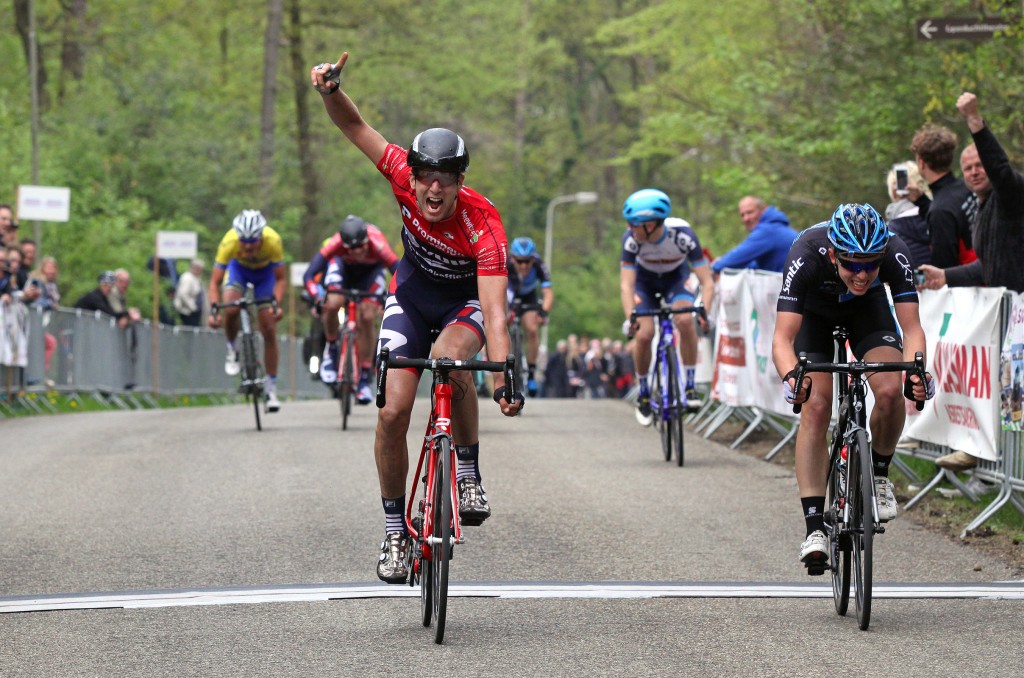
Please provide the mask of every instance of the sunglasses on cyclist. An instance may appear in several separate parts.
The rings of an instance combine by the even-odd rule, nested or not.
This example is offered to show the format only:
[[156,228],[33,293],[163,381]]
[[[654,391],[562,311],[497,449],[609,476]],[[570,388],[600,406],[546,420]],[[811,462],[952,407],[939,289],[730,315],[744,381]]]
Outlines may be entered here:
[[458,180],[458,175],[450,172],[434,171],[414,171],[413,173],[417,181],[421,182],[428,186],[432,185],[434,181],[438,181],[442,187],[448,187],[455,184]]
[[835,260],[846,270],[856,274],[863,272],[872,272],[880,267],[882,260],[880,259],[865,261],[857,261],[845,259],[837,256]]
[[533,263],[533,258],[514,258],[514,262],[518,265],[528,265]]

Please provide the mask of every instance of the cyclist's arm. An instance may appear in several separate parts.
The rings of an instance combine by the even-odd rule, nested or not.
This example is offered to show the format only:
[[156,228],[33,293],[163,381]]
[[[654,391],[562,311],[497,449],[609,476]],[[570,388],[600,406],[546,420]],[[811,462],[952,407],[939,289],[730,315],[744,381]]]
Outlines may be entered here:
[[797,365],[797,358],[794,347],[794,343],[802,323],[802,314],[790,312],[779,312],[777,315],[772,345],[772,355],[774,363],[780,378],[784,379],[787,373]]
[[926,358],[926,337],[920,321],[919,303],[895,303],[894,308],[897,321],[903,334],[904,344],[903,354],[905,361],[912,362],[917,352],[922,353]]
[[[375,165],[381,160],[388,143],[382,135],[365,122],[354,103],[343,90],[340,86],[334,93],[322,96],[327,113],[335,124],[353,144],[363,152]],[[344,52],[335,67],[339,69],[343,68],[348,58],[348,53]],[[312,77],[314,85],[317,85],[317,70],[314,66]]]
[[315,278],[327,267],[327,260],[322,253],[318,251],[311,260],[303,276],[303,284],[307,292],[315,299],[319,295],[318,284]]
[[220,304],[220,291],[224,278],[226,270],[215,265],[211,273],[208,291],[208,297],[211,304]]
[[542,307],[545,313],[550,313],[554,302],[554,295],[552,287],[544,287],[541,289],[542,297]]
[[636,272],[635,268],[623,265],[620,269],[620,295],[622,307],[626,318],[628,320],[635,306],[634,299],[635,292]]
[[[484,325],[488,360],[503,362],[510,351],[510,345],[506,319],[507,309],[507,278],[503,276],[478,276],[477,280],[478,294],[484,319]],[[497,389],[505,385],[504,373],[493,373],[494,388]]]
[[283,309],[283,302],[284,296],[287,286],[286,268],[284,264],[274,267],[274,275],[275,281],[273,294],[277,302],[278,310],[278,317],[280,317]]
[[710,313],[714,295],[714,279],[712,273],[711,267],[707,265],[702,265],[693,269],[693,273],[697,276],[701,286],[701,299],[706,312]]

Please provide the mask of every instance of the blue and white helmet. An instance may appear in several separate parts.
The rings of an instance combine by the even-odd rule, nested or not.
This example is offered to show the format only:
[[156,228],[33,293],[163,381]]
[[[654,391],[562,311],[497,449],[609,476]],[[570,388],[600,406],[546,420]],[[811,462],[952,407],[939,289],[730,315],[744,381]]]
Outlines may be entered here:
[[263,231],[267,224],[266,220],[259,210],[244,210],[234,218],[232,225],[240,240],[251,242],[261,238]]
[[631,194],[625,201],[622,213],[626,221],[632,225],[638,225],[650,221],[664,220],[671,214],[671,201],[667,194],[657,189],[642,189]]
[[889,230],[883,219],[870,204],[840,204],[829,221],[828,238],[837,252],[851,257],[862,257],[878,255],[885,251],[889,238]]
[[537,254],[537,249],[533,240],[528,237],[518,237],[513,240],[510,247],[511,255],[516,258],[525,258],[533,256]]

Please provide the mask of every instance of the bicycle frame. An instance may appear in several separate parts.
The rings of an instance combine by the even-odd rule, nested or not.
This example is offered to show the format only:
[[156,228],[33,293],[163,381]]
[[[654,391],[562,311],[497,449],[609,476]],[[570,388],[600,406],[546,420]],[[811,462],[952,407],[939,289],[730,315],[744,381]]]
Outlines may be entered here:
[[222,308],[239,308],[240,329],[239,336],[241,340],[239,353],[242,364],[240,392],[253,399],[257,429],[262,430],[259,407],[263,394],[265,378],[260,360],[257,354],[256,335],[253,331],[252,308],[268,304],[275,308],[277,303],[275,297],[252,298],[253,287],[251,283],[246,286],[245,295],[234,301],[213,305],[212,312],[217,315]]
[[667,385],[675,381],[676,388],[662,389],[660,402],[651,401],[652,410],[660,421],[667,422],[678,413],[685,411],[686,401],[682,370],[674,334],[675,328],[672,315],[692,313],[707,319],[704,307],[693,306],[683,309],[674,309],[663,302],[658,309],[648,310],[640,310],[634,309],[631,315],[631,322],[640,317],[656,317],[658,322],[658,346],[655,353],[652,373],[660,377],[661,383]]

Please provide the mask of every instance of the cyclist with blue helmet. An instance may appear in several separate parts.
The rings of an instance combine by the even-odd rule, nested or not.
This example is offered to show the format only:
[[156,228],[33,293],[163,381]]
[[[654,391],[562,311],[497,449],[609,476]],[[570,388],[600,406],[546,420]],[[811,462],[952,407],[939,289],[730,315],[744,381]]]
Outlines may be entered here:
[[[834,358],[833,329],[838,325],[846,326],[853,355],[863,361],[913,361],[916,352],[926,353],[925,335],[920,323],[918,299],[908,247],[900,237],[890,233],[882,217],[868,204],[841,204],[829,220],[803,231],[792,244],[784,270],[773,341],[773,360],[783,383],[784,394],[789,403],[803,403],[796,443],[796,473],[806,526],[806,538],[800,549],[800,561],[819,574],[828,559],[828,544],[823,521],[828,463],[826,435],[832,417],[832,374],[816,372],[797,388],[794,372],[798,353],[806,353],[811,361],[827,362]],[[887,471],[906,420],[903,394],[921,400],[934,396],[934,383],[929,374],[925,385],[914,375],[901,385],[899,372],[877,373],[868,380],[876,402],[869,417],[879,520],[886,521],[896,518],[897,506]],[[895,316],[891,309],[882,283],[889,285]]]
[[[662,297],[675,308],[693,307],[695,296],[686,285],[692,271],[700,281],[702,302],[705,308],[710,308],[714,290],[713,278],[695,231],[684,219],[671,217],[671,199],[663,191],[648,188],[637,191],[626,199],[622,213],[629,226],[623,235],[620,268],[620,296],[626,319],[623,329],[626,334],[635,334],[634,359],[639,381],[639,393],[636,415],[642,425],[650,425],[652,421],[648,375],[652,353],[651,344],[655,331],[653,317],[646,316],[637,318],[634,326],[630,326],[630,317],[634,309],[651,310],[658,308]],[[700,397],[695,387],[695,373],[697,357],[697,337],[695,321],[691,314],[678,314],[672,317],[679,331],[681,353],[684,365],[687,405],[693,409],[701,406]],[[700,317],[697,321],[706,329],[706,321]]]
[[[539,255],[534,241],[528,237],[517,237],[510,244],[509,290],[510,304],[517,300],[526,306],[541,304],[541,311],[531,310],[524,312],[521,319],[526,339],[526,353],[528,369],[527,387],[528,395],[535,398],[539,389],[535,374],[539,348],[539,326],[544,323],[555,301],[549,271]],[[538,300],[538,289],[541,295]]]

